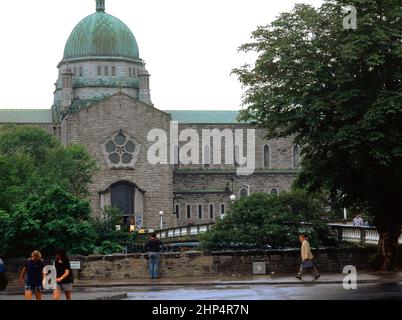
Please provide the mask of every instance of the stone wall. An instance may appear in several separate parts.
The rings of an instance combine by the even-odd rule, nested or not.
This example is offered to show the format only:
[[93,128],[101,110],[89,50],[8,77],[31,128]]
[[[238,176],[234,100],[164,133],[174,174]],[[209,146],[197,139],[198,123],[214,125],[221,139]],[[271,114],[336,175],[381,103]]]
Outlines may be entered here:
[[[267,274],[274,272],[278,275],[285,274],[293,274],[298,271],[300,250],[253,251],[231,251],[206,253],[200,252],[162,253],[160,278],[204,277],[215,276],[252,275],[252,262],[265,262],[267,266]],[[71,260],[81,260],[81,269],[78,273],[78,280],[97,280],[101,281],[139,279],[148,278],[147,267],[148,262],[141,253],[130,255],[74,257]],[[318,252],[313,250],[316,257],[315,264],[322,273],[330,272],[337,273],[342,272],[343,267],[347,265],[355,265],[358,271],[367,271],[369,258],[376,253],[376,248],[333,249],[322,249]],[[26,260],[5,260],[6,266],[12,282],[18,278],[18,270]]]

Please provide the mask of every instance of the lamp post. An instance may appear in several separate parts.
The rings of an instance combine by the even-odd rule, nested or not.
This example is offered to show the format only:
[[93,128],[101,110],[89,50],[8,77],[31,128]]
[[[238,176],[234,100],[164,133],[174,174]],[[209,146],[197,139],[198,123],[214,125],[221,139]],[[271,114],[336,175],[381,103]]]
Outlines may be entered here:
[[161,209],[159,213],[160,217],[160,229],[163,229],[163,217],[164,213]]

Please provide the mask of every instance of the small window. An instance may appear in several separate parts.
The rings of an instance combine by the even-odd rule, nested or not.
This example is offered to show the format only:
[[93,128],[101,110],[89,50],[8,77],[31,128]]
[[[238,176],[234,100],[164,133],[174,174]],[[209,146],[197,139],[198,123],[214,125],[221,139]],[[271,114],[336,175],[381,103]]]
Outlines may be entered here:
[[101,73],[101,66],[98,66],[97,69],[97,75],[99,76],[103,75]]
[[179,145],[175,145],[174,148],[173,153],[174,151],[174,156],[173,154],[174,159],[172,160],[174,160],[174,164],[175,166],[179,166],[180,162],[180,149]]
[[239,167],[240,165],[240,147],[237,145],[235,145],[234,150],[234,163],[236,167]]
[[240,198],[243,198],[248,197],[248,190],[246,188],[242,188],[240,192]]
[[129,68],[129,76],[131,79],[132,75],[132,70],[133,69]]
[[274,196],[278,195],[278,189],[274,188],[271,190],[271,195],[275,195]]
[[203,218],[203,208],[201,204],[199,204],[198,207],[198,218],[201,219]]
[[191,205],[187,205],[187,218],[190,219],[191,219]]
[[109,67],[106,66],[104,69],[104,72],[105,76],[109,76]]
[[270,147],[267,145],[265,145],[263,149],[263,165],[265,169],[269,169],[271,165],[270,162]]
[[177,217],[178,220],[180,216],[180,205],[176,204],[175,207],[175,213]]
[[113,66],[112,69],[112,75],[113,77],[116,76],[116,67]]
[[225,204],[221,204],[221,215],[224,215],[225,213]]
[[210,147],[211,146],[208,145],[204,146],[203,159],[203,166],[207,168],[210,167],[211,162],[211,158]]
[[209,207],[210,219],[214,219],[214,205],[212,204],[211,203]]
[[82,77],[83,75],[83,68],[81,67],[79,67],[79,76]]

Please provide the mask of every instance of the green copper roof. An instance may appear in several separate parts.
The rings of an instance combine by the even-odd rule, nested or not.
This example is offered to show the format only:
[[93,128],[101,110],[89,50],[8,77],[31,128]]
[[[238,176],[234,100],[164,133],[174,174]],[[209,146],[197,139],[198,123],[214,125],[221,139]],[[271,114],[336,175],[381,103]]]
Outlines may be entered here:
[[139,50],[136,39],[131,31],[122,21],[115,17],[104,12],[104,1],[97,1],[97,12],[83,19],[75,28],[72,32],[66,44],[64,54],[64,59],[78,58],[91,56],[112,57],[124,57],[134,59],[139,59]]
[[[174,111],[163,111],[172,115],[172,120],[180,123],[195,124],[232,124],[239,123],[236,119],[239,111],[183,111],[178,110]],[[51,110],[35,109],[0,109],[0,123],[52,123],[52,114]],[[73,108],[87,107],[102,100],[102,96],[98,99],[86,100],[78,100],[73,103]]]
[[240,123],[236,120],[239,113],[238,111],[185,111],[177,110],[175,111],[164,111],[172,115],[172,120],[177,121],[180,123],[203,124],[229,124]]
[[52,123],[52,113],[50,109],[0,109],[0,123],[25,123],[29,124],[44,123]]

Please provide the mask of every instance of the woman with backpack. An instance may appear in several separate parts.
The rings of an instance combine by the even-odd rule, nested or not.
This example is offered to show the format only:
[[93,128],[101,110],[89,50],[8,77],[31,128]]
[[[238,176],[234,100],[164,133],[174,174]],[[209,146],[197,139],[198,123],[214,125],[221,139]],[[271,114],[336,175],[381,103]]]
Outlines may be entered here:
[[61,298],[62,291],[64,291],[65,296],[67,300],[72,300],[73,280],[73,276],[70,264],[70,261],[64,249],[58,249],[56,252],[56,257],[55,266],[57,274],[56,285],[57,286],[53,293],[54,299],[59,301]]
[[[43,284],[42,285],[45,275],[43,271],[45,266],[42,259],[41,253],[39,251],[35,251],[31,253],[31,258],[25,263],[24,267],[21,272],[19,279],[21,285],[25,285],[25,299],[31,301],[34,293],[36,300],[42,300]],[[26,274],[26,278],[24,282],[24,280]]]

